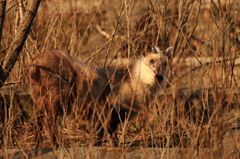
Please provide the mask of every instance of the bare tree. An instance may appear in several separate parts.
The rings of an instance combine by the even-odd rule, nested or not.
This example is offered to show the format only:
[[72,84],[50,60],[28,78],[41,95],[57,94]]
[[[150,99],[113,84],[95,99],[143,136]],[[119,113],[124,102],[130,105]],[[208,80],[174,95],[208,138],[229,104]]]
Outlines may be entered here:
[[[3,26],[5,14],[6,2],[6,0],[2,0],[1,2],[0,0],[0,36],[1,37]],[[1,42],[1,38],[0,38],[0,42]]]
[[[20,27],[19,25],[18,30],[16,36],[13,40],[7,51],[7,53],[5,57],[1,62],[0,67],[0,89],[4,84],[4,83],[8,77],[13,68],[18,57],[23,47],[24,43],[26,40],[31,27],[34,19],[37,13],[38,8],[41,1],[42,0],[30,0],[29,10],[28,8],[24,14],[23,19],[22,21],[21,19]],[[0,0],[0,10],[1,8],[0,15],[0,35],[1,35],[3,24],[4,17],[6,4],[6,0]]]

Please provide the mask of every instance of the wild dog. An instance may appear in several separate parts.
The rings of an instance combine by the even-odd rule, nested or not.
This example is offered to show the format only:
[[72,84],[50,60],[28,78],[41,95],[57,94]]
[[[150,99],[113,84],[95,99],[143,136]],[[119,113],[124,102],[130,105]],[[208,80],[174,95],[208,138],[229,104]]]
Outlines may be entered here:
[[174,48],[170,47],[164,51],[159,51],[153,48],[152,52],[137,58],[127,69],[123,70],[118,69],[114,70],[109,69],[92,67],[83,63],[63,52],[55,50],[47,51],[36,56],[29,66],[30,93],[35,104],[36,113],[35,126],[36,130],[35,139],[38,147],[40,143],[42,136],[41,136],[43,129],[47,130],[54,146],[58,146],[60,142],[56,124],[57,117],[65,113],[72,116],[85,116],[87,120],[94,121],[98,138],[95,145],[100,145],[105,134],[109,133],[112,138],[116,139],[116,132],[118,125],[127,119],[129,120],[135,117],[141,110],[146,108],[153,100],[159,90],[167,84],[168,70],[168,56]]

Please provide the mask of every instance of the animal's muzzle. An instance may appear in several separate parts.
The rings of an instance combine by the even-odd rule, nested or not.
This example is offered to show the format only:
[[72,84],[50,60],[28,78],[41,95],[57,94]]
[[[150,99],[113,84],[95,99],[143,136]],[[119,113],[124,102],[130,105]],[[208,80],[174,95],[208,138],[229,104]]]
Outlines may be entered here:
[[163,81],[164,77],[160,74],[156,74],[155,77],[158,83],[161,83]]

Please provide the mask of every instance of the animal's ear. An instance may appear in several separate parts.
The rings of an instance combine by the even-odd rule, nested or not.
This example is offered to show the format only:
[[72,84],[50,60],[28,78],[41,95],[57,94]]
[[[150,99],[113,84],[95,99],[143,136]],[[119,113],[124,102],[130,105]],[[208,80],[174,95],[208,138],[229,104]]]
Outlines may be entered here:
[[173,55],[174,47],[170,46],[172,47],[167,48],[166,50],[162,52],[165,56],[172,57]]
[[151,52],[158,53],[160,53],[160,48],[158,46],[154,45],[155,46],[151,46]]
[[160,52],[160,48],[158,46],[154,45],[152,45],[148,44],[147,47],[147,52],[150,53],[150,52],[153,53],[159,53]]

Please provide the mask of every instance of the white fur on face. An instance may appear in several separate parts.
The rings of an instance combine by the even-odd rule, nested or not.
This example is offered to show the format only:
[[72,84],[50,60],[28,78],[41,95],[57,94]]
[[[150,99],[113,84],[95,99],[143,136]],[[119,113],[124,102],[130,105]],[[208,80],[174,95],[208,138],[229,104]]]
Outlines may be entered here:
[[[153,86],[156,84],[155,74],[161,74],[164,78],[162,82],[161,83],[162,86],[164,86],[168,83],[166,82],[167,72],[167,68],[165,68],[164,64],[165,60],[164,62],[165,57],[161,57],[164,56],[161,53],[157,54],[150,54],[146,56],[141,58],[136,64],[136,66],[134,69],[134,73],[140,82],[144,84],[144,85]],[[153,59],[154,61],[154,68],[151,63],[150,65],[150,60]]]
[[151,67],[147,62],[145,58],[144,58],[142,59],[141,59],[140,63],[139,78],[141,81],[143,83],[147,85],[150,85],[151,86],[155,84],[155,75],[154,71]]

